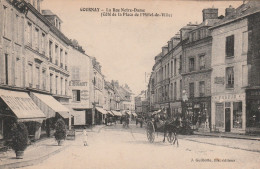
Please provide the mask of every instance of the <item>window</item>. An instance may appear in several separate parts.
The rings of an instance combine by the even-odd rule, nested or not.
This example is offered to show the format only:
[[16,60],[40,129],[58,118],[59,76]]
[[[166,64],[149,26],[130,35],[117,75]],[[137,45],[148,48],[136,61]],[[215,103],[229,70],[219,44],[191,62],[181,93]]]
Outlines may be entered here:
[[182,97],[182,80],[180,80],[180,97]]
[[32,47],[32,24],[28,22],[27,31],[27,40],[28,46]]
[[60,67],[63,68],[63,49],[60,49]]
[[170,75],[170,69],[169,64],[168,62],[168,67],[167,74],[168,72],[167,76],[169,79]]
[[58,76],[56,76],[55,82],[56,92],[54,93],[58,94]]
[[53,58],[52,53],[52,41],[49,41],[49,54],[50,62],[53,62],[52,59]]
[[32,87],[33,78],[32,74],[33,70],[33,67],[31,63],[29,63],[28,66],[29,66],[28,75],[28,79],[29,87]]
[[233,128],[242,128],[242,102],[233,102]]
[[35,33],[34,38],[35,48],[38,52],[39,48],[39,29],[35,28]]
[[19,17],[20,16],[16,15],[15,20],[16,27],[14,28],[16,29],[15,32],[15,42],[19,43],[18,42],[19,34]]
[[234,74],[233,67],[230,67],[226,68],[226,88],[234,88]]
[[55,45],[55,64],[58,65],[58,47],[59,46]]
[[61,84],[60,82],[61,90],[61,95],[63,95],[63,78],[61,76]]
[[177,84],[178,83],[174,82],[174,100],[178,99],[177,98]]
[[7,34],[7,22],[8,24],[7,19],[7,7],[5,6],[3,6],[3,16],[4,20],[3,21],[3,35],[6,36]]
[[[79,67],[73,66],[71,70],[71,79],[74,80],[80,80],[80,78]],[[96,82],[95,81],[95,83],[96,83]]]
[[67,95],[67,84],[68,86],[67,82],[68,83],[66,78],[65,83],[65,95]]
[[199,57],[200,70],[205,69],[205,55],[202,55],[200,56]]
[[36,84],[36,88],[39,89],[40,79],[40,69],[37,65],[36,68],[36,74],[35,78]]
[[52,94],[53,90],[53,74],[50,74],[50,91]]
[[246,31],[247,32],[243,32],[242,39],[242,54],[247,54],[248,48],[248,32]]
[[195,70],[195,59],[194,58],[190,58],[189,61],[189,70],[190,72]]
[[46,90],[46,71],[44,68],[42,71],[42,89],[45,90]]
[[182,71],[182,55],[180,55],[179,68],[179,73],[183,72]]
[[171,77],[173,74],[173,61],[171,61]]
[[194,83],[190,83],[189,86],[189,90],[190,98],[193,98],[194,96]]
[[177,68],[176,63],[176,57],[174,60],[174,76],[176,76],[176,72]]
[[199,90],[200,96],[205,96],[205,83],[206,82],[202,81],[200,82],[199,83]]
[[195,41],[196,39],[196,32],[193,32],[192,35],[192,41]]
[[41,46],[42,54],[45,54],[45,35],[46,34],[42,33],[41,40]]
[[65,70],[69,69],[67,67],[67,61],[68,57],[67,59],[68,56],[66,51],[65,54]]
[[234,35],[233,35],[226,37],[226,57],[230,57],[234,56]]
[[8,84],[9,77],[8,74],[8,69],[9,71],[8,66],[8,54],[5,54],[5,83]]

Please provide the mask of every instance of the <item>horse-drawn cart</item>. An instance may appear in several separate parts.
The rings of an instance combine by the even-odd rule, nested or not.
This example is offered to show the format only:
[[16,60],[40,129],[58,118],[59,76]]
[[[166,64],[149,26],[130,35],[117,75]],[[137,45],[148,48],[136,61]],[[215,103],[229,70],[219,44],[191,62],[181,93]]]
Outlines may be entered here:
[[170,124],[166,124],[166,121],[158,120],[160,121],[149,120],[147,123],[146,128],[147,138],[149,142],[153,143],[155,139],[155,132],[157,132],[157,136],[158,136],[158,132],[160,132],[164,133],[164,139],[165,141],[165,136],[170,144],[171,143],[172,143],[174,139],[174,132],[170,127],[169,129]]
[[174,118],[171,119],[167,118],[166,111],[164,110],[159,110],[154,112],[153,112],[150,117],[146,124],[146,128],[147,138],[149,142],[153,143],[155,139],[155,132],[157,132],[157,136],[158,136],[158,132],[164,133],[164,137],[163,142],[165,142],[165,138],[167,138],[168,143],[172,143],[172,141],[174,145],[177,140],[177,144],[178,146],[177,132],[179,129],[180,125],[179,121]]

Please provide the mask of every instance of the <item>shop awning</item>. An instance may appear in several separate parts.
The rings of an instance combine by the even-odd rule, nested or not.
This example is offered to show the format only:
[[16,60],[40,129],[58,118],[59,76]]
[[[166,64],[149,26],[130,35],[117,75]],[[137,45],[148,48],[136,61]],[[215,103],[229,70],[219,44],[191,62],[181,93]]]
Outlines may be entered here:
[[46,118],[55,117],[56,113],[58,113],[64,118],[69,118],[69,109],[67,108],[55,99],[52,96],[43,94],[35,93],[31,93],[31,95],[32,99],[45,114],[48,117]]
[[12,111],[18,119],[18,121],[40,121],[46,118],[45,114],[40,110],[27,93],[23,92],[12,91],[1,89],[0,90],[0,96],[7,105]]
[[114,111],[113,109],[112,113],[113,112],[115,116],[122,116],[122,113],[119,111]]
[[132,114],[136,117],[137,115],[134,111]]
[[113,116],[114,116],[113,112],[108,110],[106,111]]
[[103,114],[107,114],[108,112],[102,108],[98,107],[96,107],[96,110]]
[[122,116],[121,112],[117,111],[112,111],[115,116]]

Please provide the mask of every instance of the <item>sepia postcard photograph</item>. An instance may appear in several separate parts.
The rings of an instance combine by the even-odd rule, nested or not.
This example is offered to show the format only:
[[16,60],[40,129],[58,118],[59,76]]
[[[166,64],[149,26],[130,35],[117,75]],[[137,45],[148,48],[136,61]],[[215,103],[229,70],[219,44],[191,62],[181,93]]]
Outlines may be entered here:
[[108,0],[0,0],[0,169],[178,169],[260,169],[260,1],[256,0]]

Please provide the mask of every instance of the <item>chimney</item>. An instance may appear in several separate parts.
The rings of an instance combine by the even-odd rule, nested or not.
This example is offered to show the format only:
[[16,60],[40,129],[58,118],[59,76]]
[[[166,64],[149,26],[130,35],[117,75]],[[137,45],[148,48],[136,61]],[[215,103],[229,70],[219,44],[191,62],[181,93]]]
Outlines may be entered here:
[[226,8],[225,11],[225,16],[227,16],[234,12],[235,11],[235,7],[234,9],[230,4],[229,8]]
[[218,9],[216,8],[206,8],[208,9],[204,9],[202,10],[203,16],[203,22],[207,19],[218,19]]
[[163,48],[162,46],[162,56],[165,56],[168,52],[168,47],[164,46]]

